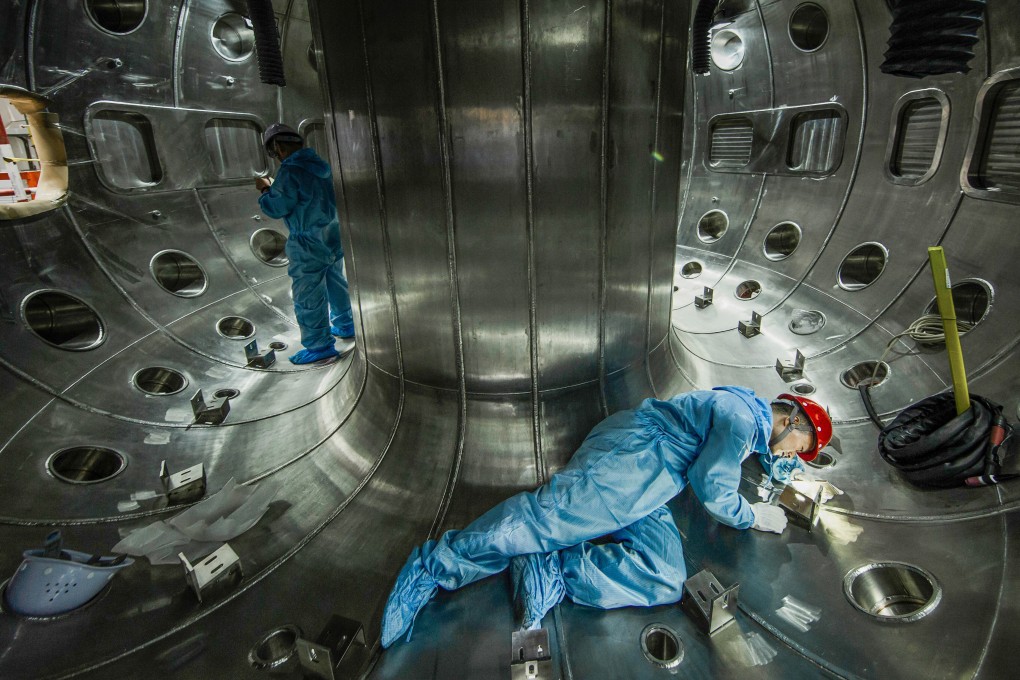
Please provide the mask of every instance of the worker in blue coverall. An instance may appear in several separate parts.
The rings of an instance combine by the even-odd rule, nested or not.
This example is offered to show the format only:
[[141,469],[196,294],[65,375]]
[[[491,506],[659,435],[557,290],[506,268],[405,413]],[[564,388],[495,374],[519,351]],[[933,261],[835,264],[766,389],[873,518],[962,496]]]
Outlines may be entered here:
[[304,147],[302,137],[291,128],[276,122],[265,130],[263,141],[268,154],[282,162],[275,181],[265,177],[256,177],[255,186],[260,191],[259,206],[268,217],[285,220],[289,233],[285,249],[289,260],[288,273],[291,277],[294,308],[304,348],[289,358],[293,364],[307,364],[338,357],[334,337],[349,338],[354,337],[354,326],[347,279],[343,275],[343,254],[330,167],[313,149]]
[[[738,494],[742,461],[752,453],[761,454],[763,465],[771,466],[798,456],[811,461],[832,437],[832,423],[823,407],[806,398],[784,393],[770,404],[746,388],[730,386],[681,394],[669,400],[645,399],[637,409],[619,412],[600,423],[589,434],[568,464],[535,491],[520,493],[492,508],[464,529],[451,531],[414,549],[400,573],[387,602],[382,621],[382,646],[388,647],[405,632],[409,635],[416,615],[441,587],[450,591],[511,567],[515,613],[521,628],[537,628],[545,614],[567,595],[576,603],[604,609],[678,602],[686,576],[680,534],[665,503],[689,485],[706,510],[717,520],[732,527],[781,533],[787,524],[783,509],[766,503],[750,504]],[[792,471],[790,465],[780,465],[784,475]],[[608,536],[609,542],[592,540]]]

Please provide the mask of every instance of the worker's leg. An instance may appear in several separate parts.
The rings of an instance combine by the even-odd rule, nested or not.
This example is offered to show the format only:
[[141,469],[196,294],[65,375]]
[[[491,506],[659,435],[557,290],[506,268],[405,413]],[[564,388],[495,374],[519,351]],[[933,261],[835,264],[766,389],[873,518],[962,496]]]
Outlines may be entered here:
[[354,326],[348,282],[343,273],[343,258],[342,253],[326,271],[326,284],[331,328],[332,332],[340,337],[347,338],[354,336]]
[[286,249],[289,260],[288,273],[292,280],[292,290],[295,315],[300,328],[302,345],[310,351],[325,350],[333,346],[335,342],[329,330],[326,293],[326,270],[329,265],[323,262],[322,249],[313,242],[306,243],[302,235],[291,235],[287,243]]

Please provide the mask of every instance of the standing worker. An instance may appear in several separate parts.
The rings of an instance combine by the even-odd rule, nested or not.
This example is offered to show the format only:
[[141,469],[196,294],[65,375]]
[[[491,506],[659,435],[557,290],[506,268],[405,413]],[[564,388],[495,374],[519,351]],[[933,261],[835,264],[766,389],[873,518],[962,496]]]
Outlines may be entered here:
[[[382,622],[382,646],[387,647],[412,627],[416,615],[441,587],[450,591],[511,567],[516,617],[522,628],[537,628],[545,614],[566,596],[580,604],[607,609],[628,606],[649,606],[680,601],[686,575],[680,535],[666,503],[688,485],[712,517],[730,527],[782,533],[787,524],[783,509],[766,503],[750,504],[738,494],[742,462],[753,452],[770,461],[800,457],[810,462],[832,438],[832,423],[825,409],[812,400],[785,393],[770,403],[745,388],[732,386],[685,393],[668,400],[645,399],[638,409],[618,412],[594,427],[568,464],[535,491],[520,493],[494,507],[461,531],[454,529],[414,550],[400,573],[386,605]],[[611,542],[591,542],[607,535]]]
[[293,364],[307,364],[339,356],[333,335],[346,339],[354,337],[354,325],[347,281],[343,274],[343,254],[330,167],[314,150],[303,146],[303,138],[291,127],[275,122],[266,129],[262,139],[267,153],[282,162],[276,180],[265,177],[255,177],[255,186],[261,193],[258,205],[268,217],[284,220],[289,230],[285,251],[289,259],[288,273],[292,279],[293,302],[304,348],[289,358]]

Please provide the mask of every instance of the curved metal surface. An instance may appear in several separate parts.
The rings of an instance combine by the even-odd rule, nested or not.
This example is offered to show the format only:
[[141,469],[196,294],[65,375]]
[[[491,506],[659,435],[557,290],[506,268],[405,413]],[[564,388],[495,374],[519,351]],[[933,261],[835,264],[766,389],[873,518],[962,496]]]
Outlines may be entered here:
[[[813,532],[792,527],[782,536],[732,531],[713,522],[689,492],[672,501],[689,573],[708,568],[725,584],[741,583],[737,620],[708,639],[677,606],[598,611],[564,601],[546,618],[555,678],[746,677],[1001,677],[1008,674],[1019,624],[1012,605],[1020,595],[1020,487],[932,490],[910,487],[884,464],[858,393],[839,381],[846,369],[876,361],[891,341],[887,377],[870,392],[883,417],[951,384],[944,349],[896,338],[933,298],[924,245],[944,245],[955,284],[978,324],[964,339],[971,389],[1020,413],[1020,323],[1016,321],[1015,203],[970,184],[995,91],[1020,69],[1020,20],[994,5],[969,73],[909,81],[879,72],[890,16],[885,0],[745,0],[721,3],[715,36],[739,35],[741,56],[696,77],[685,69],[693,3],[649,0],[375,3],[358,0],[276,0],[288,88],[261,85],[255,58],[240,55],[245,36],[215,28],[218,18],[248,11],[241,0],[6,2],[0,33],[0,82],[47,95],[67,145],[70,198],[65,208],[0,226],[0,581],[56,526],[75,548],[104,553],[129,531],[170,516],[178,508],[131,502],[161,489],[160,461],[177,470],[203,462],[211,492],[233,480],[279,485],[267,515],[231,543],[245,571],[238,589],[200,605],[175,567],[135,561],[87,609],[38,622],[0,612],[0,676],[7,678],[265,678],[269,670],[294,674],[289,633],[317,634],[335,613],[363,623],[369,648],[356,678],[509,678],[511,608],[505,575],[439,596],[418,616],[413,639],[381,654],[377,644],[382,608],[394,577],[414,544],[464,525],[498,501],[558,471],[597,421],[642,399],[735,382],[767,396],[794,389],[830,406],[840,443],[814,472],[845,491],[826,505]],[[333,167],[357,332],[354,352],[327,366],[295,367],[284,356],[301,346],[278,240],[260,236],[286,227],[259,214],[250,175],[277,171],[248,134],[274,119],[302,127]],[[937,578],[942,601],[921,619],[893,629],[853,607],[843,595],[843,578],[862,564],[903,562]],[[920,180],[901,181],[889,173],[902,107],[933,96],[944,112],[932,165]],[[735,115],[753,124],[752,158],[745,167],[710,165],[712,120]],[[97,323],[77,305],[45,312],[58,343],[38,336],[21,320],[24,301],[39,291],[62,291],[93,309]],[[864,287],[839,287],[836,272],[847,253],[869,242],[888,252],[884,272]],[[284,347],[270,369],[248,368],[241,343],[216,333],[223,317],[247,318],[261,347]],[[191,395],[231,393],[230,414],[220,426],[192,425]],[[674,633],[682,658],[674,670],[659,667],[642,634],[658,626]],[[805,634],[776,613],[787,594],[823,611]],[[821,34],[793,16],[804,5],[822,9],[829,25],[824,40],[804,52],[790,38]],[[776,652],[767,665],[751,666],[740,645],[754,632]],[[67,470],[90,483],[70,485],[51,476],[53,455],[79,447]],[[841,129],[794,125],[800,112],[836,109]],[[807,159],[842,158],[830,172],[802,172],[790,161],[792,144]],[[713,210],[726,214],[729,226],[713,240],[699,238],[698,221]],[[786,384],[774,368],[799,350],[807,359],[803,378]],[[748,460],[740,491],[758,501],[763,471]],[[101,29],[88,14],[124,12],[123,30]],[[762,334],[748,339],[735,330],[754,311],[762,314]],[[806,309],[826,320],[817,333],[797,334]],[[704,310],[691,304],[707,285],[724,292]],[[101,323],[102,343],[74,341]],[[283,628],[282,645],[260,643]],[[729,295],[750,281],[755,293]]]

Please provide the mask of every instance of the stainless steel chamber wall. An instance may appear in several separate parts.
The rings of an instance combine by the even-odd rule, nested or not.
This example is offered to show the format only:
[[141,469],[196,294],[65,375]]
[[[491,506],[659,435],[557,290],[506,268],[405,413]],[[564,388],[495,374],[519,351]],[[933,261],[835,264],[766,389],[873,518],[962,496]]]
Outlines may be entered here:
[[[236,481],[280,483],[278,498],[258,526],[232,542],[246,575],[233,593],[200,606],[177,568],[136,562],[84,610],[46,621],[0,613],[0,677],[261,677],[247,656],[266,631],[292,624],[312,638],[334,613],[361,621],[374,648],[382,606],[393,578],[414,544],[465,523],[515,491],[531,488],[564,464],[590,427],[607,414],[652,397],[735,382],[769,395],[792,389],[830,405],[840,444],[823,452],[824,474],[846,492],[829,503],[812,533],[793,526],[781,537],[718,527],[687,493],[673,503],[690,573],[709,567],[724,584],[741,583],[737,622],[709,639],[677,606],[600,612],[565,602],[548,617],[555,678],[655,678],[670,672],[654,662],[672,633],[685,653],[677,674],[719,677],[1001,677],[1017,625],[1016,490],[1010,486],[931,492],[909,486],[882,462],[857,392],[841,382],[865,378],[891,338],[926,311],[933,296],[924,246],[945,246],[962,315],[978,324],[963,340],[974,391],[1000,401],[1017,416],[1017,277],[1011,272],[1018,187],[1012,139],[1020,25],[1003,5],[991,7],[969,74],[910,80],[880,73],[891,15],[885,1],[722,2],[712,29],[710,73],[693,76],[688,51],[695,4],[654,0],[467,2],[275,2],[289,86],[260,85],[242,2],[9,1],[0,35],[0,82],[45,96],[67,146],[70,192],[66,205],[42,215],[0,222],[0,345],[3,439],[0,451],[0,577],[57,526],[71,547],[104,552],[127,531],[169,515],[158,501],[133,500],[159,487],[160,460],[177,469],[204,462],[211,491]],[[334,169],[358,337],[356,351],[329,367],[248,369],[242,347],[251,338],[297,350],[281,224],[259,216],[250,177],[274,170],[258,142],[262,127],[277,118],[301,129]],[[510,677],[511,607],[502,577],[439,598],[419,615],[413,641],[394,646],[363,671],[372,678]],[[887,415],[950,384],[944,349],[903,342],[888,357],[874,403]],[[192,426],[189,399],[234,389],[229,418],[220,426]],[[793,627],[779,611],[787,594],[822,610],[808,633]],[[807,357],[803,379],[786,383],[774,368],[799,350]],[[764,666],[741,645],[754,633],[774,652]],[[742,492],[755,501],[762,472],[749,460]],[[736,328],[761,314],[761,333],[748,339]],[[713,305],[694,306],[705,285],[714,289]]]

